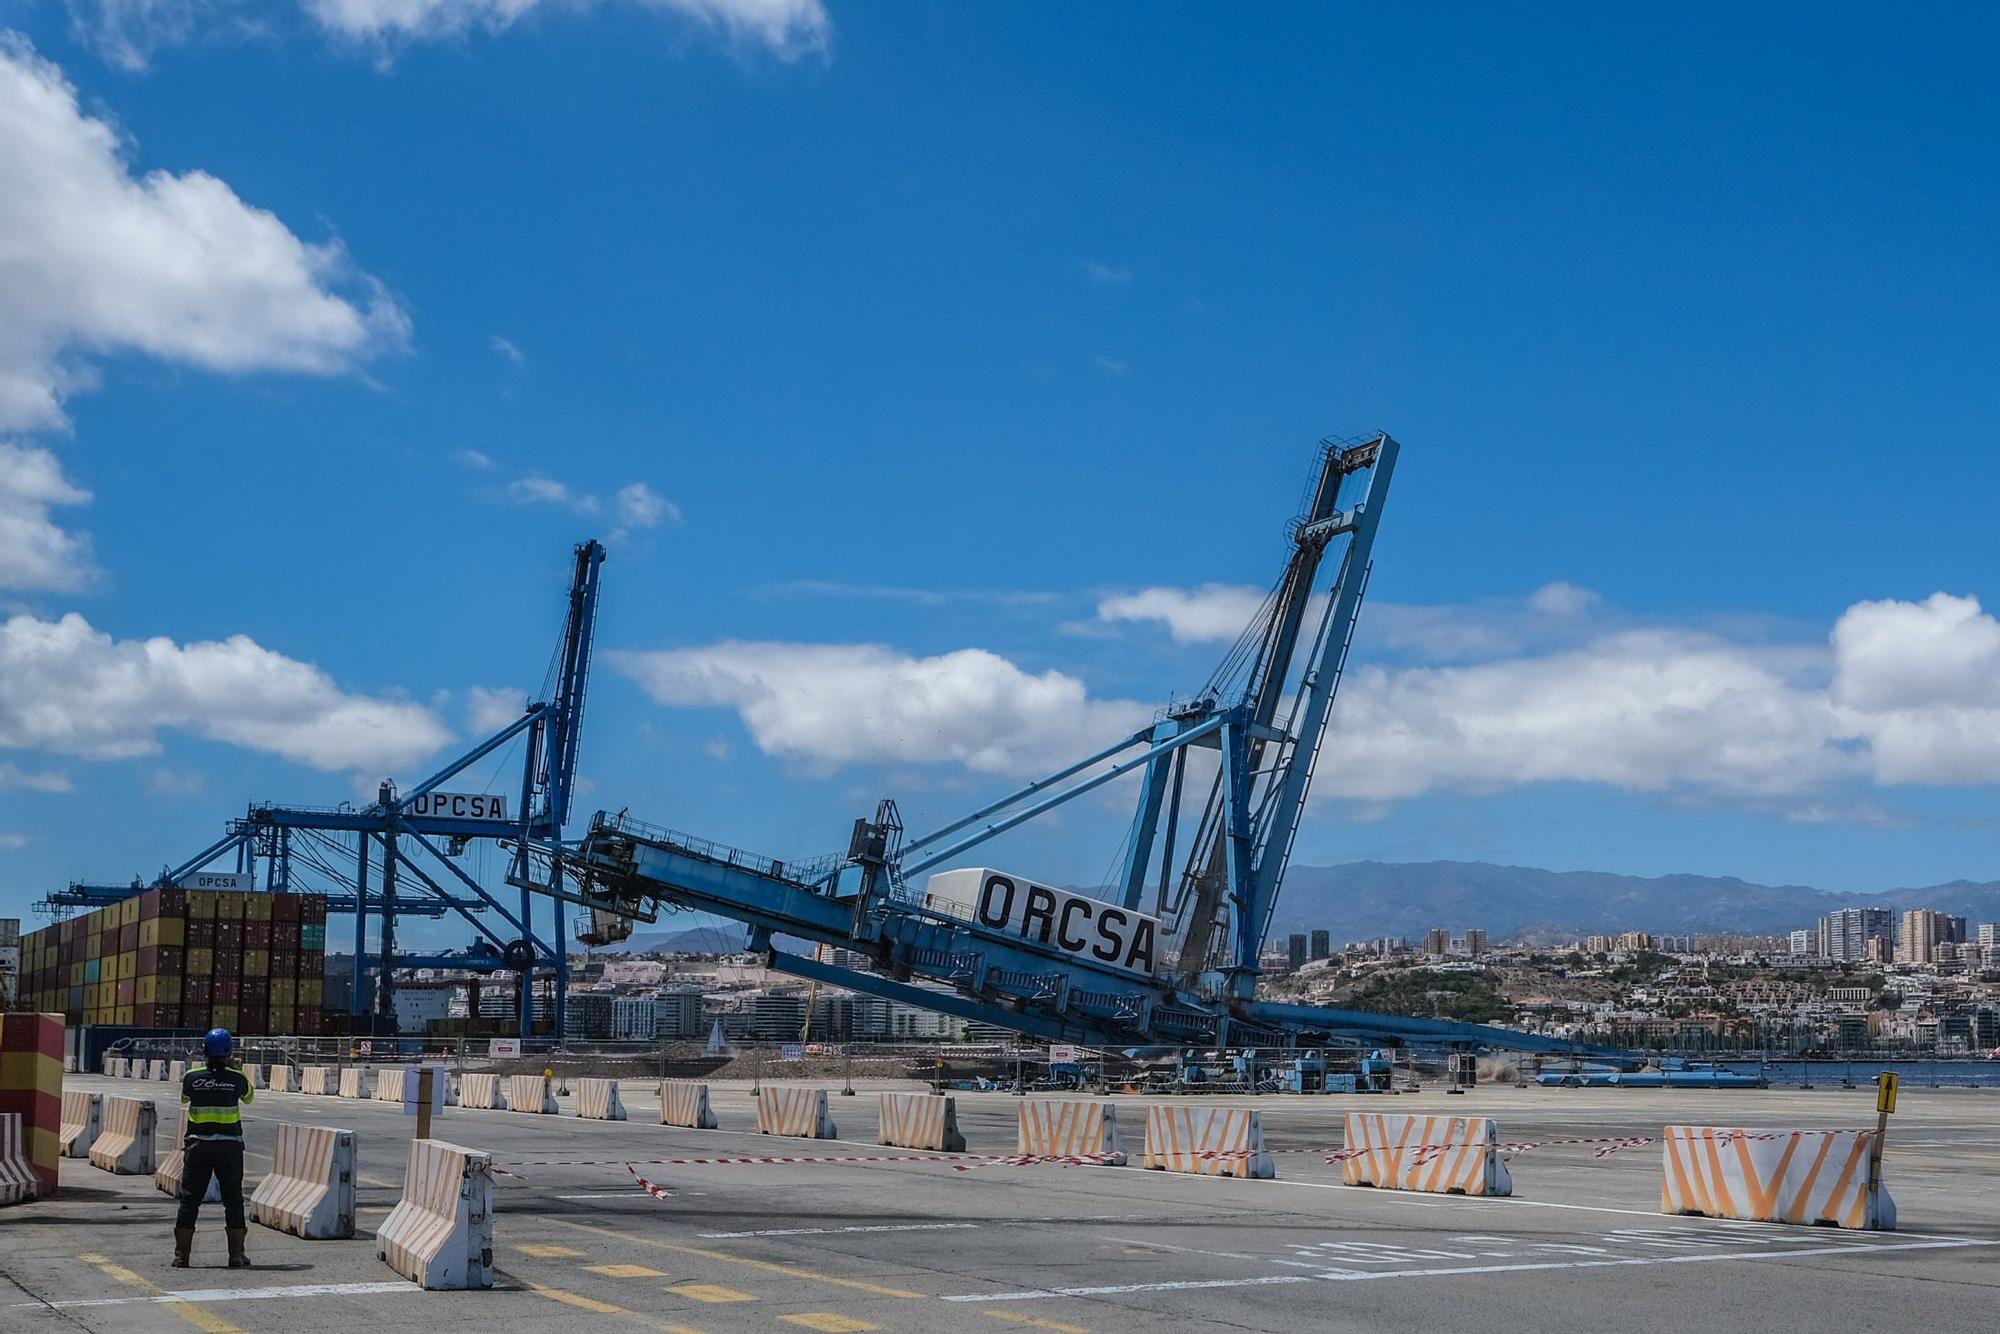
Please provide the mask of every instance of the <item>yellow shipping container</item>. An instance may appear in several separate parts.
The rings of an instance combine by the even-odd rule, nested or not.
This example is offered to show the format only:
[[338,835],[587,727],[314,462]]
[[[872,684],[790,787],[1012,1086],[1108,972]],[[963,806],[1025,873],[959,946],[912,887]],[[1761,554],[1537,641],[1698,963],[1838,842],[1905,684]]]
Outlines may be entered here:
[[275,978],[270,982],[269,1003],[274,1010],[281,1006],[290,1007],[295,1003],[297,995],[297,983],[294,979],[284,978]]
[[136,895],[121,901],[116,907],[118,913],[116,920],[118,925],[136,925],[140,919],[140,899]]
[[208,947],[190,947],[186,952],[186,975],[195,978],[204,978],[212,975],[214,951]]
[[268,977],[270,972],[270,956],[267,950],[246,951],[243,957],[243,977]]
[[298,983],[297,1004],[307,1008],[322,1007],[323,989],[323,981],[319,979],[309,979],[301,978]]
[[137,942],[140,948],[153,947],[159,945],[159,932],[160,918],[142,919],[139,924]]
[[157,944],[166,947],[174,947],[184,945],[186,936],[186,922],[182,917],[156,919],[158,935]]
[[211,1013],[211,1023],[215,1027],[234,1029],[237,1023],[237,1007],[232,1005],[225,1006],[219,1005],[213,1007]]
[[135,1000],[138,1005],[147,1005],[156,1003],[157,997],[157,980],[154,976],[137,978],[136,985]]
[[[183,978],[177,976],[162,976],[151,979],[155,983],[157,1003],[178,1005],[183,997]],[[145,979],[141,980],[142,987]]]
[[272,903],[269,895],[265,893],[252,893],[244,895],[244,918],[251,921],[269,921],[272,916]]
[[190,890],[188,894],[188,904],[187,917],[196,920],[209,920],[215,916],[216,891],[204,890]]
[[136,949],[120,954],[119,975],[120,980],[136,978],[138,974],[138,955]]
[[246,894],[241,892],[225,891],[217,891],[217,917],[218,921],[240,921],[244,918]]
[[114,1012],[115,1016],[113,1023],[129,1026],[135,1024],[135,1007],[129,1006],[117,1007]]
[[269,1012],[269,1031],[273,1034],[290,1034],[295,1028],[295,1013],[291,1007],[274,1007]]

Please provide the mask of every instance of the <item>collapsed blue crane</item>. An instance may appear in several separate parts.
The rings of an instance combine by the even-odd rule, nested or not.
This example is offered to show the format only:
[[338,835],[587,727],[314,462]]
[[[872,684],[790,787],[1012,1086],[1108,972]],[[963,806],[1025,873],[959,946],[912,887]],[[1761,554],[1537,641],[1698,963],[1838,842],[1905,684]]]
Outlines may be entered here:
[[[560,1038],[568,976],[563,921],[558,908],[546,930],[535,926],[534,897],[548,888],[534,877],[540,864],[561,865],[562,834],[571,809],[605,548],[593,539],[575,546],[565,624],[543,700],[528,702],[520,716],[406,791],[383,781],[376,801],[364,807],[252,803],[219,840],[161,873],[151,885],[108,886],[74,883],[43,901],[50,910],[116,902],[156,886],[177,886],[229,857],[241,887],[255,888],[262,859],[267,890],[293,889],[295,863],[310,867],[340,888],[328,896],[329,913],[352,914],[356,972],[349,1007],[358,1027],[364,1015],[368,920],[372,912],[380,923],[375,1021],[394,1032],[393,970],[399,967],[454,966],[490,971],[498,966],[520,973],[520,1033],[532,1034],[533,974],[545,969],[554,977],[556,1033]],[[398,953],[394,925],[401,916],[440,918],[449,913],[462,917],[482,937],[478,951],[463,957]],[[510,814],[502,794],[446,792],[445,785],[479,761],[525,739],[518,802]],[[514,909],[458,864],[466,847],[484,838],[509,849],[508,883],[520,892]]]
[[[601,811],[568,861],[544,882],[550,893],[591,910],[585,943],[613,943],[664,909],[701,910],[747,923],[752,946],[777,970],[1050,1039],[1104,1045],[1290,1046],[1299,1043],[1480,1046],[1573,1053],[1572,1043],[1497,1028],[1258,1000],[1259,963],[1365,593],[1372,549],[1400,447],[1387,433],[1352,442],[1322,442],[1306,503],[1292,526],[1285,569],[1250,625],[1202,690],[1165,708],[1149,727],[921,837],[907,838],[893,800],[853,824],[847,854],[802,865],[757,856]],[[988,841],[1126,774],[1139,775],[1139,796],[1116,881],[1101,899],[981,866],[939,871]],[[859,952],[868,968],[843,967],[784,948],[779,937]],[[1181,814],[1192,783],[1208,793],[1183,847]]]

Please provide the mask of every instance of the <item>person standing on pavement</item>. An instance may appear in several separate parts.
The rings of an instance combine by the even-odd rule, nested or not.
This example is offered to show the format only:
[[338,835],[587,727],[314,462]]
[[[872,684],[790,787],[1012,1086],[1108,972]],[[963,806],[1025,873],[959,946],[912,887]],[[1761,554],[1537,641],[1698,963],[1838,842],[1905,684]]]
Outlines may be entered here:
[[188,1267],[199,1207],[212,1180],[217,1184],[224,1208],[229,1268],[248,1267],[250,1262],[244,1250],[247,1230],[243,1195],[244,1153],[240,1107],[254,1101],[254,1092],[244,1072],[229,1065],[234,1039],[227,1029],[211,1029],[202,1042],[206,1066],[189,1070],[182,1079],[181,1100],[185,1108],[186,1143],[183,1174],[175,1232],[174,1267]]

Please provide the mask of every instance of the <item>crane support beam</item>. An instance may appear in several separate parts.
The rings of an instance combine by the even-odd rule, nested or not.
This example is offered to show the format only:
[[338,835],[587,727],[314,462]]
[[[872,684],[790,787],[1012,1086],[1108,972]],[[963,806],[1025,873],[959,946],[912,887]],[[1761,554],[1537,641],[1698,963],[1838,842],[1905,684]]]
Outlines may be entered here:
[[1501,1050],[1580,1057],[1613,1061],[1630,1061],[1634,1054],[1616,1049],[1580,1045],[1563,1039],[1486,1025],[1279,1002],[1253,1001],[1236,1007],[1237,1013],[1254,1022],[1297,1031],[1314,1031],[1333,1036],[1360,1036],[1394,1045],[1412,1045]]

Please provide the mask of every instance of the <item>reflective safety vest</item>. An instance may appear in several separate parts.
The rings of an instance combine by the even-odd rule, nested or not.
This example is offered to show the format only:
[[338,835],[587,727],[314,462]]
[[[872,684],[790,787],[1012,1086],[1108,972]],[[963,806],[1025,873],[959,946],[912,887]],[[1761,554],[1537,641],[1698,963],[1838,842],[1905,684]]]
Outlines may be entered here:
[[205,1066],[187,1071],[182,1078],[181,1101],[186,1104],[187,1134],[189,1140],[241,1141],[241,1105],[254,1101],[254,1091],[247,1077],[240,1070]]

